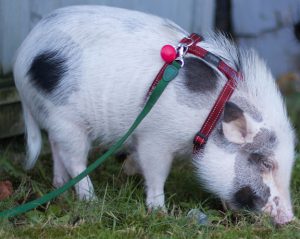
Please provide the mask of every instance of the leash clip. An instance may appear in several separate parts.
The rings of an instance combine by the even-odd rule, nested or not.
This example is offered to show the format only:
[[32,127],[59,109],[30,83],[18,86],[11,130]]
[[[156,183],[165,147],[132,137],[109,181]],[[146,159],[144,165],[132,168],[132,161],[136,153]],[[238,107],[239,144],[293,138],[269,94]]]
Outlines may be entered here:
[[194,44],[194,43],[193,39],[189,38],[186,38],[190,41],[187,43],[182,43],[182,42],[178,44],[176,49],[177,53],[177,56],[176,61],[178,61],[181,65],[182,68],[184,65],[184,58],[187,53],[190,46]]

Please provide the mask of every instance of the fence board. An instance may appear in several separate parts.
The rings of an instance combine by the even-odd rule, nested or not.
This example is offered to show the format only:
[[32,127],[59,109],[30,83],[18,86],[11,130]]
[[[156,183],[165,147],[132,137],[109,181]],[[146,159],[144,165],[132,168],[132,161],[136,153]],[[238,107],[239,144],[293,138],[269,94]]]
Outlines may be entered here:
[[17,48],[20,44],[27,34],[30,28],[30,19],[29,0],[16,1],[14,0],[1,0],[1,16],[2,18],[0,24],[1,25],[0,30],[1,28],[0,36],[2,39],[0,48],[2,48],[1,53],[0,60],[0,64],[2,66],[4,73],[7,73],[11,68],[13,57]]
[[154,14],[163,17],[171,19],[188,31],[194,31],[201,32],[212,28],[214,20],[214,0],[157,0],[148,1],[146,0],[64,0],[53,0],[49,1],[43,0],[0,0],[0,69],[2,65],[5,74],[11,70],[13,56],[15,53],[17,48],[33,26],[45,15],[51,11],[57,8],[70,5],[87,4],[94,4],[120,7],[142,11]]

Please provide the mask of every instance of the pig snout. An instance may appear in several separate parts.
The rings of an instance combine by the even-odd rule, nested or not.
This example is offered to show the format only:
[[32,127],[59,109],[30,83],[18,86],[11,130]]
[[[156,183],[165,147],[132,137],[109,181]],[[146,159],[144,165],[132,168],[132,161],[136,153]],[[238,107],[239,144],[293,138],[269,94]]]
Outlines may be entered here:
[[268,202],[262,209],[263,212],[266,213],[271,216],[275,224],[279,225],[283,225],[288,223],[294,220],[294,215],[292,211],[291,206],[286,206],[284,201],[279,198],[281,197],[276,196],[272,198],[268,201]]
[[263,213],[265,213],[271,217],[273,221],[276,225],[283,225],[289,223],[295,219],[290,202],[279,196],[271,196],[269,189],[263,194],[259,195],[249,186],[244,186],[234,193],[233,200],[230,202],[226,202],[226,208],[227,206],[231,209],[236,210],[243,208],[256,211],[260,211]]

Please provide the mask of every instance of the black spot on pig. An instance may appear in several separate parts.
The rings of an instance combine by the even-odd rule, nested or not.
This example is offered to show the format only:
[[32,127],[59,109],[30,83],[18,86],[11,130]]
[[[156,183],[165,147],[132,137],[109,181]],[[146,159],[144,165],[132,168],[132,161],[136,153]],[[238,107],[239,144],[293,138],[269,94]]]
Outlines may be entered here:
[[253,153],[260,154],[268,156],[268,155],[272,155],[274,150],[278,144],[278,141],[275,132],[269,130],[265,128],[261,128],[260,130],[254,138],[252,143],[248,143],[243,146],[242,150],[249,153]]
[[[268,197],[263,198],[256,195],[256,193],[254,192],[250,186],[245,186],[240,189],[234,194],[234,202],[237,207],[252,210],[256,210],[264,206],[267,202]],[[270,195],[270,191],[268,191],[269,193]]]
[[217,76],[215,70],[211,67],[198,58],[191,57],[185,59],[184,71],[185,81],[184,83],[187,89],[192,92],[202,92],[215,90],[217,86]]
[[259,169],[259,165],[253,162],[260,159],[258,157],[249,159],[249,154],[240,153],[236,155],[235,164],[235,172],[234,187],[239,190],[233,193],[232,200],[233,204],[240,208],[246,208],[252,210],[258,209],[264,206],[267,202],[270,195],[270,188],[264,183],[261,172]]
[[40,89],[47,93],[51,93],[58,85],[64,76],[67,71],[66,60],[63,56],[60,55],[58,51],[45,51],[34,58],[28,73],[30,77],[33,84]]
[[237,191],[234,196],[235,202],[239,208],[255,209],[254,199],[255,201],[255,195],[253,191],[250,186],[245,186]]
[[218,89],[220,85],[218,81],[218,76],[215,70],[200,59],[192,57],[186,57],[184,66],[179,74],[178,80],[173,80],[176,90],[177,100],[179,104],[183,104],[189,107],[193,108],[206,107],[208,102],[215,101],[215,93]]

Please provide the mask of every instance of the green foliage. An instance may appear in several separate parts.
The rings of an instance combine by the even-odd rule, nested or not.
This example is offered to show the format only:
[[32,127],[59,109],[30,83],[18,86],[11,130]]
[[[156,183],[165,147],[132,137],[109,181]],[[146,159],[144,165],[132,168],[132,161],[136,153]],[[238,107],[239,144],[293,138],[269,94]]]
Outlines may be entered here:
[[[286,98],[287,108],[288,106],[288,112],[291,119],[295,128],[296,133],[299,138],[300,134],[300,97],[300,93],[294,93]],[[298,143],[297,149],[300,150],[300,144]]]

